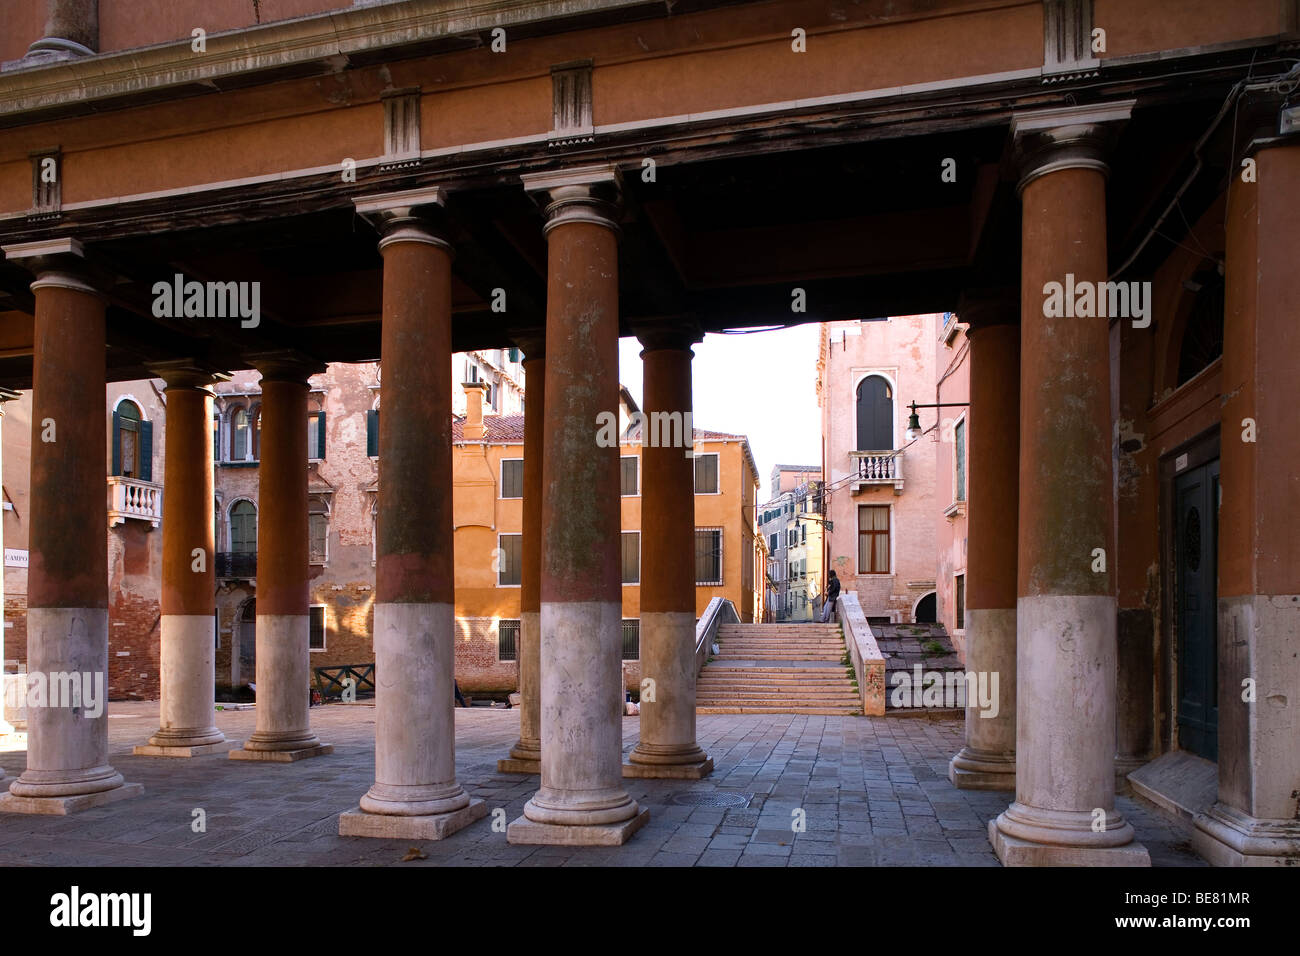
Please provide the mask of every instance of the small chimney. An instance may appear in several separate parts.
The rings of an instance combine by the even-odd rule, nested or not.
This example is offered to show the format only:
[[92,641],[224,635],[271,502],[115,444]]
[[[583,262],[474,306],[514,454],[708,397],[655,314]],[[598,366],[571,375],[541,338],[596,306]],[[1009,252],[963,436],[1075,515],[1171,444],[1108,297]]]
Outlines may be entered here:
[[486,382],[468,382],[463,384],[466,394],[466,416],[463,428],[463,435],[465,439],[471,441],[482,440],[486,434],[483,408],[488,386]]

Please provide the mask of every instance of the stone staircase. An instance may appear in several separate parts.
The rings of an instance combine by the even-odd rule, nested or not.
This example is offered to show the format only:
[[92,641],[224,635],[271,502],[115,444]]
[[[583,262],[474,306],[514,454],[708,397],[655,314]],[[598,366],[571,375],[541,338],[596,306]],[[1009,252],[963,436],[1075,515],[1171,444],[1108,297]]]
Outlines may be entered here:
[[719,628],[717,640],[720,650],[702,670],[697,684],[697,712],[707,714],[796,714],[851,715],[861,713],[860,697],[842,660],[846,649],[839,624],[782,623],[778,624],[724,624]]

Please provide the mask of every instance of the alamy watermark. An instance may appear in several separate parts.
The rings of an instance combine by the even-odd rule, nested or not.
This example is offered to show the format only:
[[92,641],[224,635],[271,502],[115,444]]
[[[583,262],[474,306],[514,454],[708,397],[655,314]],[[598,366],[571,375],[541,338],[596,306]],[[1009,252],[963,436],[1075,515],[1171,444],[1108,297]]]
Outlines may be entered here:
[[171,283],[163,279],[152,286],[153,297],[152,314],[158,318],[241,318],[241,328],[256,328],[260,322],[260,281],[227,282],[186,280],[182,274],[176,273]]
[[23,675],[21,680],[6,681],[5,690],[5,708],[15,712],[25,707],[29,709],[57,708],[80,709],[85,717],[95,719],[103,715],[106,697],[104,690],[104,672],[49,672],[33,671]]
[[[637,411],[630,414],[628,431],[634,436],[626,439],[627,443],[652,447],[684,448],[686,458],[694,458],[694,432],[691,412],[645,412]],[[605,411],[598,414],[596,419],[597,431],[596,440],[598,447],[617,447],[624,442],[620,437],[618,416],[615,412]]]
[[1072,317],[1133,318],[1133,328],[1147,328],[1151,323],[1152,285],[1151,281],[1113,282],[1075,281],[1074,273],[1066,273],[1065,283],[1050,281],[1043,285],[1044,302],[1043,313],[1047,318]]
[[999,686],[999,672],[924,671],[920,664],[916,664],[910,673],[906,671],[895,672],[889,680],[893,686],[890,701],[894,708],[926,707],[965,708],[969,699],[983,718],[993,718],[999,714],[998,690]]

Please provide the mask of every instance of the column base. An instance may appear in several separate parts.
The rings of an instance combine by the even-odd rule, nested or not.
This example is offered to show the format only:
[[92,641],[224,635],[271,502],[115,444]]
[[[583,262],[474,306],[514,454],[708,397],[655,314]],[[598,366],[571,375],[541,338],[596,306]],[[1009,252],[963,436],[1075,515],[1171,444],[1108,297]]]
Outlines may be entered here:
[[989,840],[999,861],[1006,866],[1147,867],[1151,866],[1149,854],[1145,847],[1135,841],[1116,846],[1075,846],[1053,843],[1034,842],[1004,833],[999,827],[1001,816],[988,822]]
[[627,842],[635,832],[643,827],[649,820],[649,809],[642,809],[633,817],[617,823],[597,825],[564,825],[540,823],[521,816],[509,824],[507,830],[507,843],[517,845],[606,846],[620,846]]
[[367,813],[358,807],[339,815],[339,836],[415,840],[442,840],[488,815],[488,809],[484,800],[472,797],[467,806],[445,813],[421,816],[409,816]]
[[331,754],[334,749],[332,745],[324,744],[317,745],[295,750],[251,750],[246,748],[230,751],[229,759],[237,760],[288,763],[319,756]]
[[1195,815],[1192,848],[1211,865],[1239,867],[1278,866],[1300,866],[1300,820],[1255,818],[1219,801],[1208,812]]
[[965,747],[950,760],[948,774],[950,782],[959,789],[1002,791],[1015,791],[1016,769],[1015,756],[982,752]]
[[217,743],[198,745],[162,745],[148,744],[135,746],[132,751],[134,755],[143,756],[188,758],[192,757],[230,752],[237,745],[236,741],[225,740]]
[[660,779],[702,779],[711,773],[714,765],[710,757],[701,762],[686,764],[645,764],[628,762],[622,766],[622,777],[627,778]]
[[497,763],[498,772],[505,773],[532,774],[540,774],[541,770],[540,759],[522,759],[513,757],[499,759]]
[[0,812],[40,815],[66,815],[131,798],[143,795],[145,786],[135,783],[125,783],[113,789],[86,794],[67,796],[35,797],[20,797],[10,793],[0,794]]

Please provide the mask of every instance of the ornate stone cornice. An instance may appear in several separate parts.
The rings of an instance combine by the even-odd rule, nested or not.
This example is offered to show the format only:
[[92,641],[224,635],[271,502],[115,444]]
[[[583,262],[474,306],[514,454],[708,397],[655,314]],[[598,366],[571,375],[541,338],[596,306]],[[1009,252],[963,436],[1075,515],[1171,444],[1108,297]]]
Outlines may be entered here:
[[325,372],[327,367],[325,363],[292,349],[284,349],[246,354],[243,358],[261,373],[263,382],[270,381],[281,381],[297,383],[307,386],[310,376]]
[[522,175],[522,180],[526,191],[530,193],[542,208],[545,219],[544,234],[561,225],[577,222],[585,222],[603,226],[618,234],[621,209],[621,173],[614,164],[600,164]]
[[446,192],[440,186],[423,189],[377,194],[353,199],[357,213],[373,225],[381,235],[379,246],[381,251],[391,244],[399,242],[417,242],[438,246],[451,251],[452,247],[447,237],[444,213]]
[[1106,174],[1108,170],[1106,158],[1117,130],[1129,119],[1136,100],[1129,100],[1084,106],[1054,108],[1014,114],[1011,125],[1015,156],[1020,175],[1017,190],[1021,193],[1028,183],[1048,173],[1071,168],[1091,168]]
[[150,373],[164,380],[168,389],[185,389],[203,391],[215,397],[214,385],[218,382],[230,381],[231,377],[229,373],[213,369],[198,362],[191,358],[178,359],[153,363],[148,366]]
[[103,290],[110,286],[113,278],[88,259],[82,243],[70,236],[61,238],[14,244],[0,247],[6,258],[30,271],[36,278],[29,287],[34,291],[44,288],[63,288],[87,293],[107,301]]

